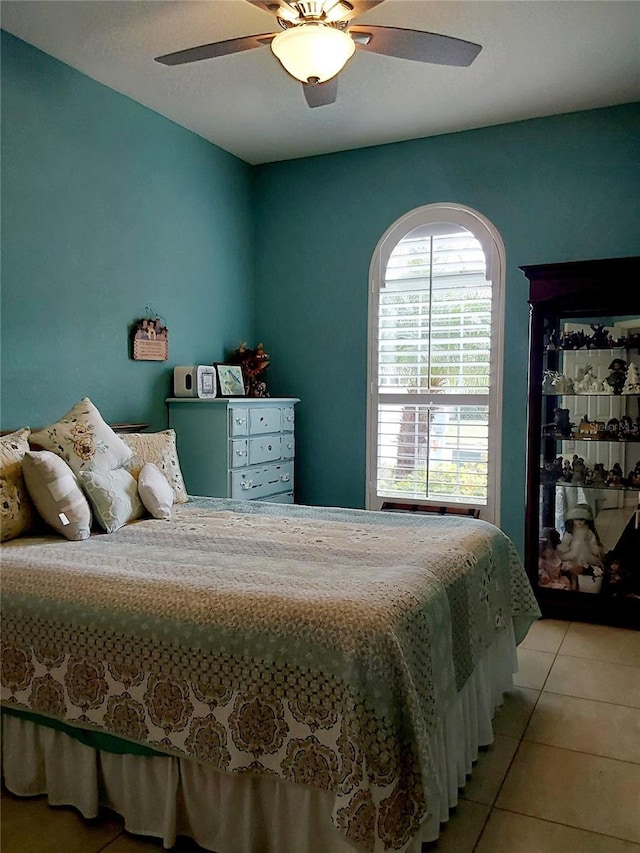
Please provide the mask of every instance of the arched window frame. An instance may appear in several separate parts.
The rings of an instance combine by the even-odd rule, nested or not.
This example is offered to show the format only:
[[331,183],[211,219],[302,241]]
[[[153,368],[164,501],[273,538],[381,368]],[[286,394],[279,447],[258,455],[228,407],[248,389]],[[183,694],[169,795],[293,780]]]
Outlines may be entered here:
[[[466,229],[480,242],[486,259],[486,276],[492,283],[490,389],[488,397],[489,417],[487,504],[451,504],[458,508],[466,506],[478,508],[483,519],[499,525],[500,515],[502,436],[505,293],[505,253],[504,244],[498,230],[486,217],[469,207],[454,203],[435,203],[416,208],[403,215],[389,227],[376,246],[370,267],[369,284],[368,354],[367,461],[366,475],[367,483],[366,505],[368,509],[379,509],[385,499],[377,494],[378,408],[381,396],[378,392],[378,310],[380,289],[391,254],[401,239],[418,227],[435,226],[450,223]],[[433,500],[411,500],[405,503],[433,505]],[[439,501],[438,506],[447,504]]]

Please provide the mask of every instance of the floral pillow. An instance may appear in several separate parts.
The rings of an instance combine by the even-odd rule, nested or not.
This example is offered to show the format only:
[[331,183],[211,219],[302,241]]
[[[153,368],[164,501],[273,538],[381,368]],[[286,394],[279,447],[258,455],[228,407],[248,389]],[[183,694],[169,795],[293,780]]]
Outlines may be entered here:
[[30,443],[52,452],[64,459],[76,475],[82,470],[111,470],[122,466],[131,458],[131,450],[103,419],[98,410],[89,398],[85,397],[66,414],[57,421],[41,430],[31,433]]
[[133,451],[133,456],[124,466],[137,480],[143,467],[147,463],[153,463],[165,476],[173,490],[175,503],[180,503],[188,501],[188,496],[184,482],[178,458],[175,432],[172,428],[154,433],[136,433],[124,434],[122,438],[126,445]]
[[25,484],[22,468],[24,455],[29,449],[30,429],[24,428],[0,438],[0,541],[7,541],[26,533],[32,525],[34,514],[32,503]]

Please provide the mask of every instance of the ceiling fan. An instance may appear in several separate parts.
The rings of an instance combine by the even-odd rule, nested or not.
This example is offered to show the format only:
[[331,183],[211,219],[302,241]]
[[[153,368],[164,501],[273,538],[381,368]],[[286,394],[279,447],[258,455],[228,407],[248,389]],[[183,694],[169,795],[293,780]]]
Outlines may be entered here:
[[380,4],[383,0],[248,0],[246,1],[274,15],[280,27],[280,32],[254,35],[201,45],[156,57],[157,62],[170,66],[194,62],[270,45],[272,51],[289,74],[301,82],[307,103],[311,108],[334,103],[337,96],[337,76],[357,49],[410,60],[453,66],[469,66],[481,50],[481,45],[448,36],[418,30],[374,25],[350,25],[352,19]]

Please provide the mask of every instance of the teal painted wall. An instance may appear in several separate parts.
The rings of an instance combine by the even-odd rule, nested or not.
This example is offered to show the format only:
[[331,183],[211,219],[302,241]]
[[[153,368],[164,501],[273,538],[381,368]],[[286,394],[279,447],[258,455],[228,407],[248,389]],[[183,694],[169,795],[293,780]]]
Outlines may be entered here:
[[[507,250],[502,525],[520,548],[523,540],[524,508],[528,310],[528,285],[519,265],[640,254],[640,105],[636,104],[512,124],[258,167],[256,185],[256,236],[257,243],[256,332],[272,355],[271,382],[274,391],[298,395],[298,497],[302,502],[360,507],[365,499],[366,380],[367,361],[367,283],[370,260],[380,237],[399,216],[414,208],[434,202],[458,202],[483,213],[499,229]],[[639,286],[635,283],[612,282],[612,286]]]
[[[90,396],[108,421],[149,421],[155,429],[167,426],[164,399],[170,391],[173,364],[212,363],[251,335],[253,320],[252,291],[251,167],[185,129],[3,32],[2,37],[2,429],[43,425],[59,416],[84,395]],[[165,317],[169,330],[169,362],[146,362],[129,360],[128,326],[144,314],[148,304]]]

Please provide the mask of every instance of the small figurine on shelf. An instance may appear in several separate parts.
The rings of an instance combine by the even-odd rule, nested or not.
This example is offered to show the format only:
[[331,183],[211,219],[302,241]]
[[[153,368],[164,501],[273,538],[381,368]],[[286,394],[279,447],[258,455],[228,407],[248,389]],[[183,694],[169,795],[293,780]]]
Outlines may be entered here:
[[579,394],[589,394],[595,382],[597,384],[597,379],[593,372],[593,368],[591,364],[587,363],[584,368],[579,368],[575,384],[575,392]]
[[596,570],[602,576],[604,564],[604,552],[595,527],[591,509],[587,503],[579,503],[572,509],[568,511],[565,517],[565,532],[557,549],[558,553],[563,563],[561,571],[568,577],[572,589],[576,591],[579,587],[578,576],[586,573],[595,576]]
[[607,420],[606,429],[608,438],[613,439],[617,439],[619,435],[620,431],[620,422],[618,418],[611,418],[608,422]]
[[593,348],[609,348],[611,345],[611,337],[608,330],[604,326],[604,324],[590,324],[593,334],[591,337],[590,346]]
[[571,435],[572,424],[569,416],[570,414],[569,409],[561,409],[559,408],[554,411],[554,430],[557,435],[561,435],[564,437],[570,437]]
[[629,473],[627,480],[628,485],[634,488],[640,488],[640,460],[635,466]]
[[547,351],[555,351],[559,348],[558,331],[555,327],[551,329],[548,335],[548,340],[546,346]]
[[578,331],[572,332],[564,331],[561,335],[559,344],[561,349],[568,350],[573,350],[582,348],[588,346],[590,338],[585,333],[582,329]]
[[600,438],[601,427],[603,427],[603,423],[596,421],[590,421],[586,414],[579,423],[578,428],[578,437],[582,437],[584,436],[592,438]]
[[550,588],[569,589],[571,584],[569,578],[561,574],[562,566],[562,561],[557,549],[561,539],[560,534],[553,528],[545,528],[542,532],[539,549],[538,570],[538,577],[539,585]]
[[595,488],[603,488],[606,486],[607,478],[607,473],[604,468],[604,463],[595,463],[593,475],[592,486]]
[[620,420],[619,428],[619,432],[620,438],[628,439],[632,436],[633,425],[633,421],[631,417],[627,415],[623,415]]
[[573,380],[563,374],[558,373],[553,384],[553,393],[560,395],[563,394],[572,394],[575,392]]
[[622,390],[622,394],[628,395],[629,394],[640,394],[640,377],[638,373],[638,370],[633,362],[630,362],[627,369],[625,380]]
[[622,560],[612,554],[607,556],[607,564],[605,568],[603,592],[614,597],[625,595],[628,591],[629,587],[629,573],[625,570]]
[[586,468],[584,460],[576,454],[574,454],[572,464],[572,475],[571,482],[574,484],[581,484],[585,482],[585,476]]
[[611,371],[604,381],[614,395],[620,395],[625,384],[627,364],[623,359],[616,358],[613,359],[608,368]]
[[542,387],[542,394],[553,394],[557,393],[554,389],[554,384],[555,380],[558,375],[556,371],[549,370],[545,370],[544,373]]
[[620,488],[623,484],[623,473],[621,467],[619,463],[614,463],[609,473],[607,480],[607,487]]

